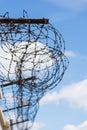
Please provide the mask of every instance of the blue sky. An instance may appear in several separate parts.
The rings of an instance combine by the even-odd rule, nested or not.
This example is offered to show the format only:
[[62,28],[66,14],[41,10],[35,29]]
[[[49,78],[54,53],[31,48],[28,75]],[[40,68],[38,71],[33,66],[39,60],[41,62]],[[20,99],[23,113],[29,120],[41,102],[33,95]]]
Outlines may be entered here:
[[74,1],[66,0],[37,0],[39,1],[31,0],[0,0],[0,13],[1,15],[8,11],[10,15],[10,17],[22,17],[22,12],[24,8],[27,11],[30,18],[41,18],[45,17],[50,19],[50,24],[51,22],[54,26],[56,28],[61,32],[66,42],[66,54],[69,60],[69,66],[64,76],[62,81],[55,89],[51,91],[42,99],[40,103],[40,107],[36,117],[34,125],[31,130],[87,130],[87,42],[87,0],[72,0]]

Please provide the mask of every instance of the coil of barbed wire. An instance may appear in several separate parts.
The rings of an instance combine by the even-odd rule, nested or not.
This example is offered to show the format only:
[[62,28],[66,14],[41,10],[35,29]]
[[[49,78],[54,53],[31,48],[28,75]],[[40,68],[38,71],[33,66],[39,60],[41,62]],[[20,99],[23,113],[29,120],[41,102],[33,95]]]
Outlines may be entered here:
[[14,130],[18,129],[23,130],[27,130],[31,127],[33,123],[39,107],[39,101],[45,94],[47,92],[57,86],[60,81],[61,81],[66,69],[67,69],[68,63],[67,57],[64,55],[65,51],[65,44],[64,40],[62,36],[50,23],[44,24],[39,23],[41,24],[15,23],[14,21],[10,21],[10,22],[0,24],[0,82],[2,90],[3,97],[1,103],[4,113],[7,117],[8,119],[12,120],[11,124]]

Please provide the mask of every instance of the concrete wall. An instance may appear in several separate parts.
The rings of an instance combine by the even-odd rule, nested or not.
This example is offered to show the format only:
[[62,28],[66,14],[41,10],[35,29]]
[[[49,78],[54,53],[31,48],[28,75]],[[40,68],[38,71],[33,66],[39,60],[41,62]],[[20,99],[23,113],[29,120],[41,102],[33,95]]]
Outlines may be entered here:
[[[0,130],[10,130],[10,125],[6,118],[5,117],[3,112],[1,108],[0,109]],[[2,93],[0,88],[0,100],[2,97]]]
[[0,130],[10,130],[10,125],[6,118],[5,117],[1,108],[0,109]]

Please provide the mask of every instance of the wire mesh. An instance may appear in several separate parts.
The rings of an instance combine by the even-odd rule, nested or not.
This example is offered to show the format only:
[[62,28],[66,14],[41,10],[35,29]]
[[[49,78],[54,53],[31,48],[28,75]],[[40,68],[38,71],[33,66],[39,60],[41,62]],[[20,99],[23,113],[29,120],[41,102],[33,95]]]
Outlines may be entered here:
[[[0,102],[1,105],[4,113],[6,117],[7,117],[10,122],[11,119],[11,125],[13,130],[26,130],[30,129],[35,119],[39,106],[39,102],[41,98],[45,95],[45,93],[57,86],[60,81],[61,81],[65,71],[66,70],[68,65],[68,61],[65,55],[64,56],[65,48],[65,44],[64,40],[62,36],[50,23],[46,24],[42,23],[38,24],[26,23],[17,23],[13,20],[7,23],[3,22],[0,23],[0,84],[2,91],[3,98]],[[3,16],[1,16],[1,19],[9,18],[9,14],[7,13]],[[24,15],[22,19],[25,19]]]

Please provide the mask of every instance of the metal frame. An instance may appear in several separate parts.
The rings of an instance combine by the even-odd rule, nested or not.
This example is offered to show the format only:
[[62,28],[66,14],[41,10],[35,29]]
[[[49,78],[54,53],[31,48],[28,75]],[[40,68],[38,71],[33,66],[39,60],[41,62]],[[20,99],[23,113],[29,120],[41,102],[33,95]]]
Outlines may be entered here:
[[[65,48],[65,43],[63,38],[61,34],[49,23],[49,19],[41,18],[43,19],[32,19],[26,18],[27,14],[26,11],[23,11],[23,18],[9,18],[9,16],[8,12],[4,15],[0,17],[0,46],[6,55],[10,53],[10,57],[9,70],[8,68],[7,73],[6,77],[2,71],[3,69],[6,71],[5,65],[0,61],[0,66],[1,64],[2,69],[0,69],[0,80],[2,92],[3,97],[1,103],[3,107],[3,111],[5,115],[10,117],[12,112],[13,112],[14,115],[16,119],[10,119],[11,130],[15,130],[15,124],[17,127],[17,129],[22,130],[29,129],[31,128],[36,116],[37,112],[39,108],[39,101],[45,94],[47,92],[57,86],[62,79],[65,72],[67,68],[69,63],[67,58],[64,54]],[[25,78],[22,71],[27,70],[27,68],[21,69],[25,66],[22,66],[25,62],[31,62],[30,55],[33,55],[32,65],[34,66],[27,71],[32,74]],[[17,77],[15,79],[11,79],[10,75],[11,73],[11,68],[13,64],[13,57],[15,56],[18,58],[18,62],[16,59],[16,64],[14,73]],[[23,49],[25,49],[24,50],[20,56],[15,55],[19,51],[20,53],[20,47],[17,48],[16,44],[23,42],[24,41],[28,43]],[[47,59],[42,58],[42,61],[40,58],[38,62],[37,61],[38,66],[36,72],[35,69],[35,59],[38,55],[39,58],[41,56],[47,56],[48,55]],[[9,90],[12,95],[12,100],[13,102],[10,106],[8,102],[9,101],[7,96],[6,98],[7,91]],[[41,71],[40,65],[45,63],[44,62],[50,63],[50,60],[53,60],[51,64],[50,66],[50,64],[43,69]],[[35,50],[31,52],[27,52],[29,51],[28,49],[30,45],[32,45],[33,43]],[[37,45],[39,41],[42,45],[43,43],[43,47],[38,49]],[[4,60],[8,60],[8,58],[1,55],[1,56]],[[12,46],[14,50],[11,50],[10,44]],[[26,61],[26,55],[29,59]],[[28,123],[31,123],[29,127]],[[4,50],[7,48],[8,51]],[[28,122],[26,125],[23,123],[25,123]],[[23,125],[25,125],[26,126],[24,128]],[[6,47],[5,49],[3,48]]]

